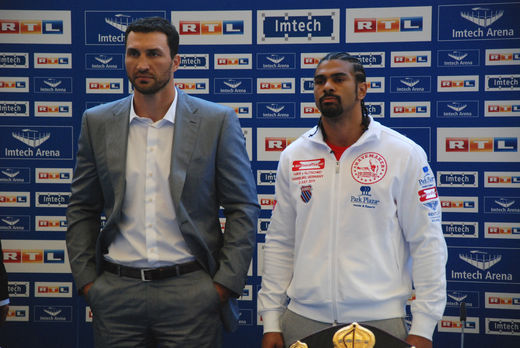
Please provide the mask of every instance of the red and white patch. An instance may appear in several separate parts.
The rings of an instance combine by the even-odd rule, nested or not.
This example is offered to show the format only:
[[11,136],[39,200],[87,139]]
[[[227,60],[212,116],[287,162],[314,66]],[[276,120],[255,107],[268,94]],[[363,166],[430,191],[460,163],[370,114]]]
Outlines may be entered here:
[[325,167],[325,161],[323,157],[319,159],[305,160],[301,160],[293,161],[292,171],[318,170],[326,168]]
[[424,202],[429,200],[438,198],[438,195],[436,187],[431,187],[429,188],[428,188],[418,191],[420,202]]
[[357,157],[354,161],[351,167],[351,173],[353,178],[358,182],[364,184],[373,184],[378,182],[383,179],[387,171],[387,163],[384,157],[378,153],[372,152],[367,152]]

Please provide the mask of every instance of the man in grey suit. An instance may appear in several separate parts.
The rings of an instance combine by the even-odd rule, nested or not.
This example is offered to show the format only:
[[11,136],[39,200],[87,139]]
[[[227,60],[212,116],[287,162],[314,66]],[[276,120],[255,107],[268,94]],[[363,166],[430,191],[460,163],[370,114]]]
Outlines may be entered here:
[[[175,27],[166,20],[156,17],[141,19],[129,25],[126,31],[126,71],[135,91],[131,96],[87,110],[83,116],[71,195],[67,213],[68,226],[66,239],[71,267],[77,288],[86,298],[92,309],[95,347],[217,347],[221,345],[222,326],[231,331],[237,327],[238,311],[235,300],[243,291],[255,243],[256,223],[259,211],[254,181],[246,151],[244,137],[236,116],[231,109],[190,96],[174,88],[173,75],[181,62],[178,54],[179,36]],[[219,221],[220,206],[226,219],[224,234]],[[100,216],[104,212],[107,222],[101,230]]]

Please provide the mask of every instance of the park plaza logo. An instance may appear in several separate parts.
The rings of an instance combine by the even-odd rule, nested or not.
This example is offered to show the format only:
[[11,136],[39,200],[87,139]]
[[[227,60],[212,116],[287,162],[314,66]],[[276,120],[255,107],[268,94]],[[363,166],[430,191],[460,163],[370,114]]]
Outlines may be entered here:
[[29,68],[28,53],[1,52],[0,53],[0,68]]
[[12,92],[16,93],[21,92],[29,92],[29,79],[26,77],[0,77],[0,92]]

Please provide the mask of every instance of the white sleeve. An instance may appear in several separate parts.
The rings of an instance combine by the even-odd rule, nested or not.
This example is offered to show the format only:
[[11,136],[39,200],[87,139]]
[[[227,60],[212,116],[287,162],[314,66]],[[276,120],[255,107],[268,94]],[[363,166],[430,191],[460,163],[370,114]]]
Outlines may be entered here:
[[295,204],[292,200],[289,190],[290,184],[290,164],[283,152],[278,167],[275,188],[275,197],[276,203],[267,233],[264,251],[261,289],[258,294],[258,311],[262,318],[265,332],[281,332],[279,320],[286,307],[288,300],[286,292],[292,278],[293,270],[295,222],[296,216]]
[[427,162],[427,158],[422,148],[416,146],[410,155],[398,201],[398,217],[403,230],[404,237],[409,245],[412,262],[412,278],[415,289],[415,299],[410,306],[413,318],[410,333],[431,339],[438,321],[443,317],[446,301],[446,278],[445,269],[447,258],[447,249],[441,226],[441,209],[435,182],[435,177]]

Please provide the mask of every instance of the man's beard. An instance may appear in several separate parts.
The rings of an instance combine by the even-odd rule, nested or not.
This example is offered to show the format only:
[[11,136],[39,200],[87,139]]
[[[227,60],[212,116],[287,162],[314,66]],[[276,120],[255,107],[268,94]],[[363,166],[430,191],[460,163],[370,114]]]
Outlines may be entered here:
[[[324,105],[321,100],[325,97],[320,98],[320,110],[322,115],[327,118],[331,119],[336,118],[342,114],[343,110],[339,97],[336,97],[337,101],[337,104],[328,103]],[[327,95],[328,98],[331,95]]]
[[159,81],[154,80],[154,82],[150,84],[144,86],[144,88],[135,84],[134,79],[130,79],[130,76],[129,78],[135,90],[139,91],[142,94],[147,95],[151,95],[156,93],[165,87],[170,81],[170,79]]

